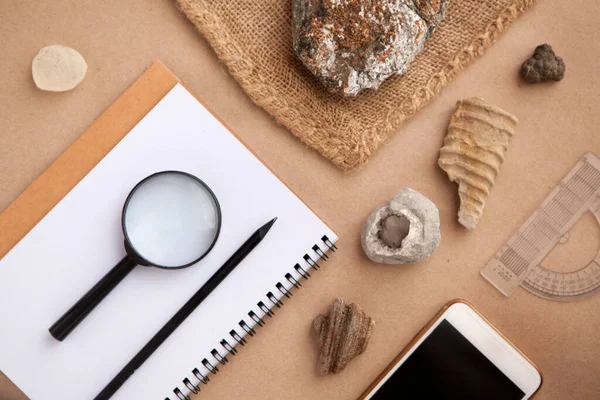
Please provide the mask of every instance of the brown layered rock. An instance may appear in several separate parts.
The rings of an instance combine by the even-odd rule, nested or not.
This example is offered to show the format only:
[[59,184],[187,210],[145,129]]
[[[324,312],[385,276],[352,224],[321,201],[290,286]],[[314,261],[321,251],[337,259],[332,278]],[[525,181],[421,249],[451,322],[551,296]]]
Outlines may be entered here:
[[318,315],[313,321],[312,325],[317,337],[321,350],[318,362],[318,369],[321,374],[338,373],[342,371],[353,358],[365,351],[374,327],[374,322],[357,304],[346,305],[343,299],[337,298],[333,301],[328,316]]

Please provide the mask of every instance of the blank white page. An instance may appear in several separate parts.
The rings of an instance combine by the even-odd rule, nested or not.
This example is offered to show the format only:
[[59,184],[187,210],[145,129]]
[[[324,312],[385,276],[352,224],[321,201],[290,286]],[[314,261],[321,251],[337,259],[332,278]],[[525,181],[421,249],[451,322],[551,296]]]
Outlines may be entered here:
[[[79,400],[93,398],[256,229],[274,217],[279,218],[264,240],[224,281],[126,383],[113,398],[118,399],[176,399],[172,389],[177,386],[187,393],[181,380],[186,377],[197,383],[191,372],[194,367],[207,374],[201,362],[205,357],[214,365],[219,363],[209,354],[214,348],[223,356],[227,352],[220,344],[223,338],[233,345],[235,341],[229,334],[231,328],[244,335],[237,322],[244,320],[251,326],[255,325],[248,316],[250,309],[260,316],[265,315],[256,304],[261,300],[270,305],[266,295],[270,290],[280,299],[283,294],[274,286],[280,281],[287,289],[292,285],[284,278],[287,272],[300,279],[294,267],[298,263],[308,270],[304,255],[319,258],[312,249],[315,244],[326,250],[321,238],[326,234],[334,244],[337,236],[184,88],[178,84],[43,220],[0,261],[0,348],[0,368],[30,399],[68,399]],[[174,270],[137,266],[63,342],[55,341],[47,329],[125,255],[120,220],[124,201],[135,184],[147,176],[161,170],[181,170],[197,176],[211,187],[220,202],[223,215],[222,230],[217,243],[207,257],[189,268]]]

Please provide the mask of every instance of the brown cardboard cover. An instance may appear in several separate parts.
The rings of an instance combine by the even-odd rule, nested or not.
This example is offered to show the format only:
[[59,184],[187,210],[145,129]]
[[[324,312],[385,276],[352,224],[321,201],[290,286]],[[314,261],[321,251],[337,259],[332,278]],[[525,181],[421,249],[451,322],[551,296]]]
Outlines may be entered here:
[[[481,269],[587,150],[600,154],[600,76],[597,72],[600,46],[599,8],[596,1],[543,0],[518,20],[487,53],[455,79],[432,103],[415,115],[377,152],[363,169],[345,175],[301,143],[250,101],[170,0],[132,0],[125,2],[79,2],[68,0],[0,1],[0,34],[3,59],[0,68],[0,209],[5,209],[105,111],[156,59],[161,59],[233,129],[267,164],[341,236],[340,250],[259,332],[203,389],[198,399],[231,399],[349,400],[356,399],[444,304],[457,297],[468,300],[540,367],[545,382],[535,400],[597,400],[600,389],[600,294],[573,303],[558,303],[538,298],[521,289],[506,299],[478,274]],[[517,115],[520,121],[478,227],[470,233],[457,224],[458,190],[437,166],[439,151],[457,99],[476,95]],[[360,249],[360,230],[367,215],[403,187],[412,187],[430,198],[440,208],[442,239],[440,247],[428,261],[413,266],[382,266],[369,262]],[[319,377],[316,370],[318,349],[310,328],[312,317],[325,311],[335,295],[360,304],[377,323],[368,349],[337,376]],[[31,79],[30,62],[41,47],[55,43],[72,46],[82,53],[89,65],[87,77],[75,90],[65,93],[45,93],[36,89]],[[589,214],[571,231],[571,238],[545,261],[554,269],[574,270],[590,261],[598,253],[600,226]],[[568,65],[564,81],[555,84],[527,85],[518,77],[518,68],[539,43],[549,42]],[[170,78],[148,81],[126,102],[131,108],[121,116],[130,129],[175,82]],[[92,165],[116,143],[113,123],[107,123],[95,142],[88,144],[85,158],[62,169],[66,175],[81,162]],[[0,374],[0,399],[12,400],[26,398]],[[57,199],[85,174],[79,171],[58,186]],[[11,323],[0,316],[0,326]],[[32,226],[18,228],[22,234]]]
[[96,165],[168,92],[179,81],[161,62],[155,63],[102,114],[61,156],[48,167],[0,216],[0,260],[17,243],[89,172],[93,169]]

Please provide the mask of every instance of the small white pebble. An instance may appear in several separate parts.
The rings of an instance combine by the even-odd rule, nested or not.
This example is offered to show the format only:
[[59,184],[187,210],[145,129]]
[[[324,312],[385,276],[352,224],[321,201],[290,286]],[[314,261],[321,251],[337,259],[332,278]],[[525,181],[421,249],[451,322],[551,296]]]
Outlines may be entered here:
[[34,82],[39,89],[48,91],[61,92],[70,90],[76,87],[83,79],[87,71],[87,65],[81,54],[72,48],[60,45],[51,45],[41,49],[32,61],[32,73]]

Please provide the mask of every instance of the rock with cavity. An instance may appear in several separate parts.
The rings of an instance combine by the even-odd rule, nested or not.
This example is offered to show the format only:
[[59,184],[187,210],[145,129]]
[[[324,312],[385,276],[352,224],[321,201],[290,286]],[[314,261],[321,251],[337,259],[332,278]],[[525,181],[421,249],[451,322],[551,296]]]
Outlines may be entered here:
[[409,188],[405,188],[393,197],[389,202],[382,205],[372,214],[368,218],[364,225],[361,238],[363,250],[372,261],[388,264],[403,264],[419,262],[429,257],[437,248],[441,240],[439,211],[433,202],[418,192]]
[[314,319],[312,325],[320,347],[320,354],[318,362],[318,370],[322,375],[341,372],[352,359],[365,351],[374,328],[374,321],[366,315],[362,308],[355,304],[347,305],[342,299],[338,298],[333,301],[327,316],[319,315]]
[[51,45],[41,49],[32,61],[32,73],[34,82],[39,89],[47,91],[61,92],[70,90],[76,87],[83,79],[87,71],[87,65],[81,54],[72,48],[60,45]]
[[308,69],[331,91],[347,95],[354,95],[366,88],[377,89],[383,81],[394,74],[401,75],[406,72],[410,64],[423,48],[425,43],[443,17],[449,0],[293,0],[293,47],[298,57]]

